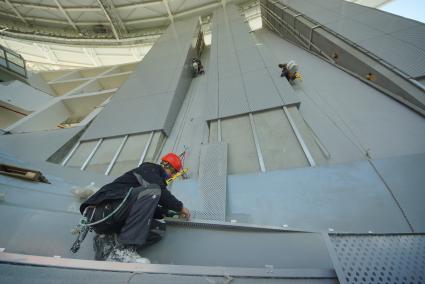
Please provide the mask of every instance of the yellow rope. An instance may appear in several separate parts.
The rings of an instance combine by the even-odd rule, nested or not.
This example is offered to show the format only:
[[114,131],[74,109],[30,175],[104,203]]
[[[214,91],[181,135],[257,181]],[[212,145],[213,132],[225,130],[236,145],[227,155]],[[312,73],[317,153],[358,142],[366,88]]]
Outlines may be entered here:
[[186,168],[178,172],[170,178],[166,180],[167,185],[169,184],[179,177],[183,175],[187,172],[188,172],[188,168]]

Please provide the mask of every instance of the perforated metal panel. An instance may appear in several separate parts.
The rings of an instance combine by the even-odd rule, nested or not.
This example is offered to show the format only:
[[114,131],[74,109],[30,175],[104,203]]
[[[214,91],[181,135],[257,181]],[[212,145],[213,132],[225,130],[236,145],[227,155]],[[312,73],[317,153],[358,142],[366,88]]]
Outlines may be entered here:
[[421,234],[397,235],[344,235],[336,234],[334,235],[329,235],[331,248],[334,250],[331,254],[340,283],[385,284],[401,283],[408,284],[416,284],[425,283],[425,235]]
[[209,220],[216,220],[225,221],[226,212],[226,199],[227,177],[227,143],[220,143],[218,144],[212,144],[204,145],[201,149],[201,153],[199,173],[199,188],[203,205],[203,210],[196,211],[192,212],[194,219]]

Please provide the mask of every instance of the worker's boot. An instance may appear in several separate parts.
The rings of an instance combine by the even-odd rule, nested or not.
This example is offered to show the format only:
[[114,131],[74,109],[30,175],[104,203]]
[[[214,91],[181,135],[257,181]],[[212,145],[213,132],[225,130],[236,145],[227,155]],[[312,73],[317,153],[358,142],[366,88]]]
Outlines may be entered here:
[[109,255],[106,261],[118,262],[133,263],[138,263],[149,264],[150,260],[146,258],[142,258],[136,251],[137,247],[136,246],[132,246],[118,245],[112,251]]
[[93,241],[93,245],[95,253],[95,260],[105,260],[112,251],[114,248],[116,243],[115,240],[115,234],[96,234]]

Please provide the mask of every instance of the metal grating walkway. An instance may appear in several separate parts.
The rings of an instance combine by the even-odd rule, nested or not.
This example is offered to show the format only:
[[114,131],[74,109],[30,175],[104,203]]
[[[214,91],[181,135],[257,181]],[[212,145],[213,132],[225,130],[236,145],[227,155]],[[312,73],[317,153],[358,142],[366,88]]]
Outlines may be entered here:
[[193,212],[193,219],[210,220],[225,221],[226,213],[227,177],[227,143],[219,143],[217,144],[210,144],[202,146],[199,171],[199,190],[200,190],[203,209],[198,211]]
[[333,234],[329,235],[331,255],[338,277],[341,284],[359,283],[366,284],[406,283],[418,284],[425,283],[425,235],[421,234],[361,235],[348,235]]

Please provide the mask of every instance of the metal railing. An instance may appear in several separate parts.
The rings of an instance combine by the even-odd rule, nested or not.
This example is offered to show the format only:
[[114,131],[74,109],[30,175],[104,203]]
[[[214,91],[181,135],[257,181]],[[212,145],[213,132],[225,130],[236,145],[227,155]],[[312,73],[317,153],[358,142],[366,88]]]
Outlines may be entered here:
[[27,78],[27,71],[25,61],[21,55],[10,50],[0,45],[0,66],[1,66],[12,72],[24,77]]

